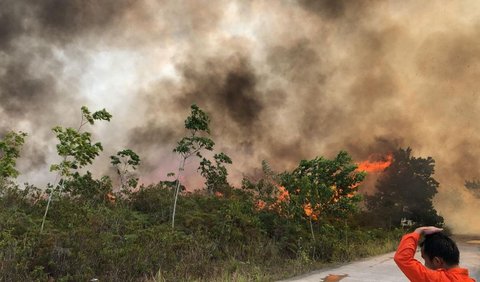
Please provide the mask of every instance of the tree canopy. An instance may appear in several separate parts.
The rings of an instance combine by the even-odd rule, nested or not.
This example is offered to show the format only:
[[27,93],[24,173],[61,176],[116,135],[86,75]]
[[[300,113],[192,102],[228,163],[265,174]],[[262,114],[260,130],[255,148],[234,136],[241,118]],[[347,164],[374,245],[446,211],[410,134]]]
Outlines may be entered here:
[[399,226],[401,219],[404,218],[413,220],[417,225],[439,225],[443,224],[443,218],[438,215],[433,205],[432,201],[438,189],[439,183],[433,178],[435,162],[433,158],[413,157],[411,148],[403,149],[401,148],[393,153],[394,159],[392,163],[383,173],[376,184],[376,194],[366,197],[366,204],[372,215],[375,220],[375,224],[386,227]]
[[19,173],[16,169],[16,161],[20,154],[20,150],[24,143],[27,134],[23,132],[19,132],[9,131],[0,141],[0,179],[12,178],[16,178]]

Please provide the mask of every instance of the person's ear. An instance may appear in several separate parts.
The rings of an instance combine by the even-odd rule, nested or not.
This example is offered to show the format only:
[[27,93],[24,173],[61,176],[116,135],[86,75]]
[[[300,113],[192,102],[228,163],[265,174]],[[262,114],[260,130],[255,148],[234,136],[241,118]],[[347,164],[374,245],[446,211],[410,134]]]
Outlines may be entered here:
[[439,257],[434,257],[432,260],[433,265],[438,268],[442,268],[444,267],[444,263],[443,259],[442,259]]

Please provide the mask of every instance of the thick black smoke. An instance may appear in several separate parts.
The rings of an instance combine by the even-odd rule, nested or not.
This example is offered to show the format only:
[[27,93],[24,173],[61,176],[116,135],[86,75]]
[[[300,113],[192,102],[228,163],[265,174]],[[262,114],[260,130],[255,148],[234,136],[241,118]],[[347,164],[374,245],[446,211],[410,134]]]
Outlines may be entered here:
[[[44,174],[54,160],[55,150],[50,128],[55,125],[74,126],[78,123],[80,106],[87,104],[93,110],[106,107],[115,117],[110,124],[94,127],[94,137],[104,142],[105,153],[95,165],[95,172],[107,171],[109,155],[125,147],[130,147],[142,156],[144,163],[141,173],[145,181],[158,181],[177,166],[172,150],[176,143],[184,134],[183,121],[191,104],[196,103],[211,115],[213,137],[219,149],[232,156],[234,163],[230,169],[233,182],[259,167],[262,160],[267,160],[275,170],[291,169],[301,160],[321,156],[332,157],[340,150],[346,150],[357,160],[363,160],[374,154],[381,155],[400,147],[412,147],[415,155],[436,159],[436,178],[441,184],[437,205],[449,224],[461,229],[463,222],[449,216],[458,204],[448,201],[452,194],[462,195],[463,203],[474,203],[461,188],[465,179],[477,179],[480,162],[478,110],[480,101],[477,91],[477,82],[480,71],[479,24],[480,8],[477,2],[420,4],[416,1],[340,1],[326,0],[268,1],[212,1],[54,0],[37,1],[5,0],[0,3],[0,132],[13,129],[28,131],[30,135],[21,166],[29,178]],[[470,210],[454,212],[466,218]]]

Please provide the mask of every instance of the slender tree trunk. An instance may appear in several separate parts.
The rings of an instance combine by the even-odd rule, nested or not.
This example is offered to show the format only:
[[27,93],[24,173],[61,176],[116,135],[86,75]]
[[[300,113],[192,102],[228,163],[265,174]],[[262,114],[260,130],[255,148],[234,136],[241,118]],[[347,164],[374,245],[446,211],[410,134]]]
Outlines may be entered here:
[[312,237],[314,244],[312,256],[312,259],[315,259],[316,245],[315,246],[316,239],[314,233],[313,226],[311,218],[311,217],[310,215],[309,220],[310,228]]
[[[47,204],[44,215],[43,217],[41,226],[40,233],[43,233],[44,226],[49,209],[50,204],[55,190],[54,190],[57,184],[56,184],[59,177],[60,177],[60,173],[58,173],[56,178],[54,182],[54,185],[52,190],[49,196]],[[64,182],[62,182],[61,189],[60,191],[63,190],[64,184]]]
[[121,171],[120,173],[120,169],[118,173],[119,175],[121,187],[121,191],[125,190],[125,186],[123,176]]
[[312,223],[311,216],[309,219],[310,227],[312,238],[314,241],[316,240],[313,229],[313,225]]
[[348,239],[348,227],[346,219],[345,222],[345,242],[348,249],[349,244]]
[[180,174],[184,169],[186,158],[187,157],[183,157],[182,161],[181,161],[176,179],[175,195],[174,200],[172,215],[172,229],[174,229],[175,220],[176,208],[178,196],[180,188],[180,181],[179,183]]
[[40,232],[41,233],[43,233],[44,226],[46,219],[49,208],[54,191],[53,188],[49,196],[47,204],[44,215],[42,221]]
[[[61,176],[61,169],[58,173],[54,182],[53,188],[51,193],[49,196],[46,208],[42,221],[40,232],[41,233],[43,232],[44,226],[48,212],[49,208],[54,192],[58,178]],[[79,126],[76,131],[79,133],[82,127],[82,126],[86,124],[84,121],[84,117],[82,113],[81,120]],[[62,163],[66,161],[67,157],[68,156],[64,156],[63,159]],[[60,191],[62,191],[64,187],[64,182],[63,180],[62,185]]]

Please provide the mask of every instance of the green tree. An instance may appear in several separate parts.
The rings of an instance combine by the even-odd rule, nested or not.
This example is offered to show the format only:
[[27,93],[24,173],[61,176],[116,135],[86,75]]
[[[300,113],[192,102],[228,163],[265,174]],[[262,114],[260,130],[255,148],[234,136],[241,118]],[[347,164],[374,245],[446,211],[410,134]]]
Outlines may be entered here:
[[97,180],[93,178],[91,172],[87,171],[84,175],[77,172],[73,173],[72,177],[67,181],[63,185],[63,191],[68,193],[77,200],[79,200],[84,203],[89,203],[93,204],[102,203],[106,201],[106,197],[112,190],[112,185],[110,177],[104,176]]
[[411,219],[419,225],[443,225],[443,219],[437,212],[433,206],[432,200],[437,192],[439,184],[433,177],[435,160],[430,157],[424,158],[411,156],[411,148],[403,149],[401,148],[394,152],[393,162],[383,173],[376,184],[376,194],[366,197],[366,205],[377,225],[385,227],[399,226],[401,219],[404,218]]
[[179,178],[185,167],[186,160],[193,156],[203,158],[200,152],[204,149],[209,151],[213,151],[214,141],[208,137],[210,133],[209,122],[210,124],[210,119],[206,113],[200,109],[197,105],[193,104],[191,107],[191,114],[186,119],[184,124],[189,133],[189,134],[181,139],[177,144],[173,151],[180,154],[181,158],[177,174],[176,175],[172,216],[172,229],[175,225],[175,216],[178,197],[180,189],[180,183]]
[[364,179],[365,173],[356,171],[357,166],[347,152],[342,151],[332,160],[326,159],[322,157],[318,157],[311,160],[302,160],[297,168],[290,173],[283,173],[281,176],[281,183],[289,192],[292,204],[290,206],[294,215],[303,217],[307,216],[310,221],[314,217],[337,221],[344,218],[356,211],[361,197],[357,192],[357,187]]
[[272,170],[272,169],[266,160],[262,160],[262,169],[261,174],[257,176],[255,180],[252,180],[248,178],[242,178],[242,188],[246,191],[251,191],[261,199],[271,199],[273,196],[278,185],[275,184],[279,182],[279,174]]
[[16,178],[19,173],[16,169],[16,161],[20,154],[20,150],[23,145],[25,141],[26,133],[22,132],[17,132],[11,131],[7,132],[3,139],[0,139],[0,181],[4,181],[8,178]]
[[[308,228],[313,246],[313,253],[315,253],[317,238],[316,240],[314,227],[321,228],[332,225],[342,225],[358,211],[361,197],[358,193],[358,187],[365,177],[365,173],[357,171],[357,166],[346,152],[342,151],[332,160],[321,157],[317,157],[311,160],[302,160],[298,166],[292,171],[279,174],[274,173],[266,161],[262,162],[263,177],[255,183],[247,179],[243,180],[242,187],[248,191],[250,190],[256,199],[256,208],[265,220],[266,228],[272,231],[272,236],[281,240],[288,238],[298,238],[303,237],[304,228]],[[298,228],[306,223],[304,227]]]
[[229,156],[223,153],[220,153],[213,156],[215,163],[214,165],[211,161],[203,157],[199,167],[202,176],[206,179],[205,183],[207,190],[210,194],[217,192],[226,193],[230,190],[230,186],[227,180],[228,173],[225,164],[231,164],[232,162]]
[[[225,191],[230,187],[226,179],[228,174],[224,165],[232,163],[231,159],[224,153],[214,154],[215,165],[201,154],[203,150],[212,151],[215,144],[210,137],[210,119],[206,113],[200,109],[196,104],[191,105],[191,113],[185,120],[185,127],[188,131],[188,135],[182,138],[177,144],[173,151],[180,154],[181,158],[178,170],[175,180],[174,198],[172,216],[172,229],[175,225],[175,217],[178,197],[181,187],[179,178],[185,167],[186,160],[194,156],[198,157],[201,161],[198,169],[206,179],[205,183],[207,190],[211,193],[222,190]],[[171,177],[173,174],[169,174]]]
[[57,126],[52,129],[60,143],[56,145],[58,154],[62,157],[62,161],[58,164],[52,164],[50,168],[51,171],[58,171],[60,176],[67,177],[71,175],[72,171],[79,169],[93,162],[93,161],[103,149],[103,148],[100,142],[92,143],[91,138],[91,133],[82,131],[83,126],[87,124],[93,125],[96,120],[103,120],[110,121],[112,116],[105,109],[92,113],[84,105],[81,109],[82,117],[78,128],[64,128]]
[[136,170],[140,163],[140,158],[135,152],[130,149],[125,149],[116,153],[118,154],[111,156],[111,163],[115,168],[120,180],[120,187],[122,192],[127,193],[129,188],[134,188],[137,186],[139,178],[132,172]]
[[[65,182],[71,180],[72,176],[79,177],[79,173],[73,174],[73,173],[89,164],[104,150],[100,142],[92,143],[91,138],[91,132],[82,131],[83,127],[88,124],[93,125],[97,121],[104,120],[109,121],[113,116],[104,109],[97,111],[92,114],[86,106],[81,106],[81,120],[78,128],[64,128],[57,126],[52,129],[55,134],[59,142],[56,146],[58,154],[63,159],[59,164],[51,164],[50,171],[57,171],[57,176],[53,185],[53,189],[57,187],[57,180],[61,183],[60,192],[63,190]],[[44,225],[49,208],[54,192],[53,190],[50,193],[41,226],[41,232],[43,232]]]

